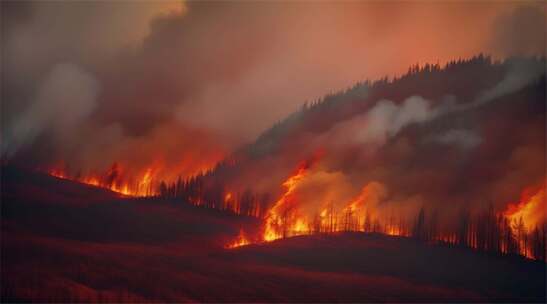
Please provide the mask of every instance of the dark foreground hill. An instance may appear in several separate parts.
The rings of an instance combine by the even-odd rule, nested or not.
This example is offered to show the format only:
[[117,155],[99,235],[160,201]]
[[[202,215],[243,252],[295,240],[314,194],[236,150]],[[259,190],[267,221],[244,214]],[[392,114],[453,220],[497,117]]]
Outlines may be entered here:
[[424,244],[405,237],[397,237],[375,234],[355,233],[350,232],[331,235],[321,235],[297,237],[266,244],[242,247],[227,256],[237,264],[244,263],[295,271],[296,276],[308,277],[310,281],[290,279],[287,286],[278,288],[284,292],[276,294],[275,301],[380,302],[434,302],[459,301],[544,302],[545,298],[545,265],[540,262],[525,260],[519,257],[510,258],[478,253],[468,249]]
[[268,243],[229,249],[222,248],[239,230],[256,231],[260,225],[257,220],[224,212],[167,201],[147,199],[127,199],[108,191],[42,175],[9,168],[2,168],[2,199],[1,280],[2,302],[187,302],[401,302],[456,301],[545,302],[545,264],[514,257],[502,257],[475,252],[471,250],[427,245],[405,238],[359,233],[347,233],[297,237]]

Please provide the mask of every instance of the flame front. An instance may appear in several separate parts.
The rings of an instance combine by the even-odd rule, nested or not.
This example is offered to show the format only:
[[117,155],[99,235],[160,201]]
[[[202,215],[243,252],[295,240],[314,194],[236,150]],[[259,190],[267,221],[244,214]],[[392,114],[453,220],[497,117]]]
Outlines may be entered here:
[[524,190],[518,203],[509,204],[504,214],[508,221],[516,239],[516,245],[518,252],[522,255],[530,258],[538,255],[537,252],[535,254],[528,241],[529,236],[532,236],[540,231],[545,232],[546,212],[545,188],[544,183],[539,186],[531,186]]
[[294,193],[298,184],[299,184],[306,175],[309,165],[304,162],[296,171],[293,175],[288,178],[283,184],[286,190],[282,196],[273,206],[268,213],[265,226],[263,239],[266,241],[273,241],[273,240],[288,236],[289,233],[303,231],[308,224],[302,219],[296,220],[293,219],[294,215],[290,213],[297,212],[296,198]]
[[[370,233],[379,233],[395,236],[409,236],[429,242],[439,242],[462,246],[467,246],[477,250],[497,251],[506,254],[519,254],[533,259],[545,260],[546,206],[544,184],[527,187],[522,193],[520,200],[516,203],[507,204],[505,210],[494,210],[493,207],[471,214],[462,211],[460,222],[456,228],[437,227],[437,218],[434,212],[426,211],[425,221],[423,207],[417,212],[410,214],[386,207],[387,187],[383,183],[374,181],[367,182],[358,193],[352,192],[342,196],[331,196],[332,191],[321,192],[321,188],[340,189],[344,184],[317,168],[312,168],[316,160],[303,162],[281,184],[283,192],[270,209],[262,209],[268,199],[260,199],[252,193],[223,188],[213,199],[207,197],[202,184],[193,179],[184,182],[180,180],[169,188],[163,183],[156,184],[158,168],[150,167],[131,178],[116,164],[104,174],[94,174],[72,177],[63,170],[57,168],[49,171],[51,175],[109,189],[124,195],[142,197],[148,196],[167,197],[184,193],[188,202],[198,206],[203,205],[263,219],[261,234],[258,238],[249,239],[241,229],[235,241],[226,244],[226,248],[235,248],[258,241],[267,242],[282,238],[309,234],[347,232],[354,231]],[[317,184],[318,176],[321,180],[329,183]]]
[[546,205],[545,200],[545,189],[543,186],[539,187],[528,187],[523,193],[519,202],[515,204],[509,204],[507,209],[504,214],[510,221],[516,225],[520,222],[522,222],[526,230],[530,231],[545,220]]
[[[335,205],[341,206],[334,201],[317,205],[317,210],[314,215],[310,214],[309,203],[307,208],[302,207],[304,198],[299,196],[300,187],[303,182],[315,174],[311,172],[312,162],[303,162],[282,184],[285,191],[269,211],[265,218],[263,241],[271,241],[282,238],[313,233],[328,233],[348,231],[381,232],[392,235],[407,235],[406,230],[402,226],[401,221],[396,222],[390,221],[384,225],[379,224],[379,217],[374,217],[369,213],[385,194],[385,187],[378,182],[371,182],[365,185],[360,193],[341,208],[337,210]],[[325,198],[318,198],[319,202]]]
[[225,246],[229,249],[235,248],[246,245],[250,244],[250,242],[246,237],[242,229],[240,229],[238,236],[233,242]]
[[72,177],[64,170],[57,168],[52,169],[47,171],[49,174],[58,178],[67,179],[94,186],[108,189],[126,196],[142,197],[155,195],[157,191],[154,189],[153,180],[153,174],[154,170],[151,168],[146,169],[142,175],[138,176],[134,182],[127,180],[122,177],[121,169],[116,163],[104,174],[91,174],[82,176]]

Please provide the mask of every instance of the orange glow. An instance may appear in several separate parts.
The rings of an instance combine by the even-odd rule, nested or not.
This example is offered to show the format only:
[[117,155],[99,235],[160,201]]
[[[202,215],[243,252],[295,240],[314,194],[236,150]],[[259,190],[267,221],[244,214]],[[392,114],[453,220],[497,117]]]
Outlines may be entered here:
[[242,229],[240,229],[238,236],[233,242],[225,246],[230,249],[239,247],[250,244],[250,241],[246,238],[244,233]]
[[386,193],[385,187],[381,184],[376,182],[367,183],[357,197],[352,200],[343,208],[336,210],[336,202],[330,202],[322,206],[315,215],[309,214],[310,210],[306,209],[307,213],[302,209],[297,192],[297,188],[309,175],[310,164],[304,162],[282,184],[285,191],[269,211],[265,219],[263,241],[271,241],[282,238],[313,233],[330,233],[348,231],[375,232],[391,235],[408,235],[408,230],[403,229],[401,220],[393,223],[393,219],[382,224],[377,216],[372,218],[370,213],[364,211],[372,211]]
[[47,173],[50,174],[52,176],[63,179],[68,179],[68,178],[63,170],[57,169],[52,169]]
[[546,215],[545,191],[544,182],[539,186],[531,186],[527,188],[522,192],[520,201],[517,203],[510,203],[504,213],[504,215],[508,220],[517,239],[518,250],[520,254],[529,258],[533,258],[532,253],[529,247],[526,243],[526,235],[532,234],[532,230],[545,223]]
[[403,235],[400,227],[394,225],[394,226],[389,227],[385,233],[389,235],[396,236],[401,236]]
[[529,187],[523,191],[520,201],[516,203],[509,204],[504,214],[508,218],[511,223],[516,224],[522,219],[524,226],[527,231],[530,231],[545,220],[546,205],[545,202],[545,189],[543,184],[539,187]]
[[[76,181],[85,184],[108,189],[114,192],[127,196],[142,197],[157,195],[157,191],[154,187],[153,178],[154,170],[151,168],[146,169],[143,173],[132,179],[128,178],[126,181],[122,176],[122,170],[116,163],[104,174],[93,174],[76,177],[72,177],[63,170],[58,168],[52,169],[48,171],[49,174],[58,178],[66,179]],[[130,180],[136,180],[133,182]]]
[[[223,208],[224,210],[228,210],[237,214],[242,214],[241,211],[241,206],[240,195],[237,194],[230,191],[229,191],[224,194]],[[253,216],[257,216],[254,212],[246,214]]]
[[288,178],[282,185],[286,189],[284,194],[281,197],[274,205],[267,214],[263,237],[264,241],[270,241],[291,235],[301,234],[309,225],[304,218],[295,218],[297,205],[297,199],[294,193],[298,185],[305,177],[308,173],[308,170],[312,164],[308,162],[303,162],[297,169],[295,173]]

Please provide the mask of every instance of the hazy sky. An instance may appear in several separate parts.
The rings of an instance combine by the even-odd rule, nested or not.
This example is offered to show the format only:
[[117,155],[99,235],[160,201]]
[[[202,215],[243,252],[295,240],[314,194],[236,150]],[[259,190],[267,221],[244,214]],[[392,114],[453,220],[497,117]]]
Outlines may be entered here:
[[326,93],[345,88],[360,80],[400,74],[412,64],[429,62],[433,63],[471,56],[481,52],[501,58],[516,54],[545,54],[545,5],[541,2],[467,1],[463,2],[427,1],[384,2],[374,1],[337,2],[219,2],[135,1],[37,2],[2,2],[2,154],[40,165],[63,160],[80,168],[103,168],[118,160],[137,167],[155,162],[171,166],[184,173],[191,174],[208,166],[242,144],[252,141],[258,134],[299,107],[303,102],[316,99]]

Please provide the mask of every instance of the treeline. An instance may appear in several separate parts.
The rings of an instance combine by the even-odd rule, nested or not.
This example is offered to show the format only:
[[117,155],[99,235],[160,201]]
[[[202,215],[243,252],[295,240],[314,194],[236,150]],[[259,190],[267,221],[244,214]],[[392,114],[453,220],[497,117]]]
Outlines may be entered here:
[[271,199],[268,193],[255,193],[251,189],[247,189],[241,192],[234,192],[227,189],[223,180],[217,176],[222,175],[224,171],[229,170],[236,165],[234,161],[226,161],[218,164],[213,170],[185,179],[179,177],[177,181],[172,183],[160,182],[156,196],[166,199],[177,200],[199,206],[232,212],[241,215],[263,218],[267,211],[266,208],[271,203]]
[[[449,93],[464,100],[499,82],[504,75],[504,71],[512,64],[511,59],[501,62],[495,62],[488,56],[481,54],[468,59],[460,59],[448,62],[443,66],[436,64],[411,65],[405,74],[391,79],[384,77],[374,81],[364,80],[344,90],[327,94],[319,99],[304,103],[302,107],[274,125],[259,136],[255,142],[235,152],[230,159],[220,163],[213,170],[196,176],[190,179],[173,183],[161,183],[157,192],[162,196],[174,198],[187,199],[194,203],[216,208],[223,208],[223,196],[226,190],[222,185],[238,177],[240,168],[233,159],[251,162],[255,159],[267,155],[275,154],[285,141],[294,135],[302,132],[311,133],[324,131],[338,122],[367,111],[377,100],[388,99],[399,102],[412,95],[419,95],[432,100],[440,98]],[[246,210],[259,208],[244,206],[250,203],[244,202],[241,208],[245,214]],[[521,60],[531,60],[541,64],[543,59],[527,58]],[[252,194],[259,197],[263,194]],[[253,201],[261,200],[254,197]],[[266,206],[260,206],[261,210]]]
[[[284,142],[303,133],[310,134],[325,131],[335,124],[368,111],[378,100],[385,99],[401,102],[410,96],[418,95],[433,101],[439,100],[449,94],[463,101],[470,100],[484,90],[500,82],[515,61],[524,61],[540,65],[545,64],[545,58],[511,58],[504,61],[493,61],[491,57],[481,54],[467,59],[459,59],[448,62],[442,66],[437,63],[410,66],[405,74],[390,79],[386,77],[373,81],[367,80],[359,82],[344,90],[328,94],[316,100],[304,103],[300,110],[296,111],[261,134],[254,143],[246,146],[237,151],[228,159],[220,163],[212,170],[189,179],[172,183],[161,183],[157,192],[160,196],[188,200],[193,203],[215,208],[226,208],[224,197],[229,190],[223,186],[239,177],[242,170],[255,160],[267,155],[278,153]],[[252,192],[249,204],[249,192],[245,190],[233,196],[245,198],[241,203],[239,199],[230,205],[238,205],[231,208],[242,214],[256,214],[258,210],[265,210],[271,202],[265,202],[262,198],[265,194]],[[267,205],[260,205],[262,201]]]
[[541,65],[545,63],[544,58],[511,58],[504,61],[493,61],[490,56],[480,54],[471,58],[454,60],[446,63],[442,66],[438,63],[417,64],[410,66],[406,73],[391,78],[387,76],[373,81],[369,80],[363,80],[344,90],[333,92],[315,100],[304,102],[301,108],[277,123],[260,135],[254,144],[249,145],[246,149],[248,154],[254,157],[258,157],[278,151],[282,142],[292,135],[304,132],[309,133],[319,133],[329,129],[332,125],[368,111],[378,100],[388,99],[398,103],[411,96],[418,95],[433,101],[440,100],[449,94],[463,101],[471,100],[485,89],[492,87],[501,81],[508,69],[517,61],[530,61],[534,64]]
[[[221,163],[211,171],[184,180],[180,179],[173,183],[160,183],[157,193],[161,197],[178,200],[205,207],[231,211],[240,214],[264,218],[273,201],[266,193],[254,193],[251,188],[238,192],[232,192],[227,187],[230,181],[237,180],[244,168],[251,167],[254,160],[277,153],[285,142],[293,144],[292,138],[297,138],[299,134],[309,134],[320,133],[336,124],[368,111],[378,100],[388,99],[398,103],[413,95],[419,95],[433,102],[440,100],[448,94],[452,95],[462,102],[470,101],[486,89],[491,88],[500,82],[517,60],[526,61],[532,64],[545,65],[545,58],[513,58],[502,61],[494,61],[489,57],[482,54],[468,59],[461,59],[449,62],[442,66],[438,64],[412,65],[405,74],[390,79],[386,77],[373,81],[362,81],[345,90],[329,94],[319,99],[306,103],[298,110],[263,133],[254,143],[243,148],[232,155],[232,159]],[[436,212],[423,210],[417,213],[416,218],[410,223],[392,216],[382,222],[368,215],[361,218],[347,209],[335,215],[334,210],[325,217],[318,214],[311,219],[306,233],[319,233],[341,231],[364,231],[409,236],[426,241],[438,241],[485,251],[499,252],[505,254],[519,254],[545,261],[545,225],[528,229],[520,220],[511,222],[505,217],[489,208],[478,214],[462,211],[458,215],[458,227],[448,232],[441,229]],[[290,221],[286,221],[285,234],[291,235]]]
[[[331,206],[325,214],[316,214],[305,230],[291,231],[291,217],[289,213],[281,223],[282,236],[287,237],[305,234],[328,233],[344,231],[358,231],[411,237],[424,242],[436,242],[471,248],[481,251],[512,255],[519,255],[546,262],[546,246],[547,228],[545,223],[536,226],[531,229],[527,229],[524,220],[520,218],[512,221],[501,213],[496,213],[491,205],[485,211],[473,214],[467,210],[462,210],[457,217],[457,227],[450,232],[440,225],[438,214],[434,211],[428,212],[422,207],[410,224],[402,217],[398,217],[393,214],[382,221],[374,217],[367,211],[363,217],[359,217],[353,210],[345,210],[339,213]],[[186,180],[179,179],[177,182],[169,184],[162,182],[157,196],[168,199],[175,199],[198,206],[228,211],[241,215],[263,218],[267,215],[268,207],[271,203],[271,198],[267,193],[257,194],[248,189],[241,193],[228,192],[219,184],[212,186],[206,187],[206,174],[201,174]]]
[[359,232],[378,233],[390,235],[411,237],[417,240],[425,242],[448,244],[455,246],[468,247],[480,251],[497,253],[507,255],[521,255],[526,257],[546,262],[546,237],[547,227],[545,223],[536,226],[531,229],[527,229],[523,219],[519,218],[512,221],[501,213],[496,213],[491,205],[486,210],[472,215],[468,210],[462,210],[457,217],[457,226],[451,230],[447,230],[446,225],[441,225],[437,211],[428,212],[422,207],[410,222],[402,217],[398,217],[393,213],[388,217],[381,220],[377,217],[373,217],[367,210],[364,216],[358,216],[355,211],[347,208],[342,211],[336,211],[331,203],[321,214],[315,214],[306,229],[294,229],[296,221],[290,214],[283,214],[278,229],[283,232],[278,234],[284,238],[298,235],[355,231]]
[[437,219],[434,212],[428,217],[423,207],[419,212],[414,221],[411,233],[411,237],[424,241],[439,241],[461,246],[473,248],[477,250],[512,255],[520,255],[546,262],[546,227],[545,223],[536,226],[531,229],[527,229],[525,225],[522,217],[512,221],[501,213],[496,213],[491,205],[486,210],[477,214],[473,215],[468,211],[461,211],[458,218],[456,230],[451,232],[441,232],[438,226]]

